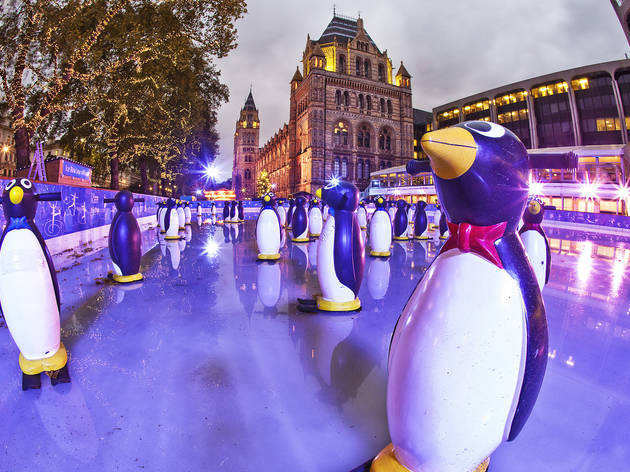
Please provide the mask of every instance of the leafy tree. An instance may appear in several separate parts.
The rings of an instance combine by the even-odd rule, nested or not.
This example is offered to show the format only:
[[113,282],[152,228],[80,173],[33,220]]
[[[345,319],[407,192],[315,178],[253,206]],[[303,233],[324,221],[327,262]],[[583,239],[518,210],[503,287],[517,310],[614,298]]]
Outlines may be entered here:
[[272,188],[270,179],[267,170],[262,170],[256,183],[257,187],[257,197],[261,197],[270,192]]

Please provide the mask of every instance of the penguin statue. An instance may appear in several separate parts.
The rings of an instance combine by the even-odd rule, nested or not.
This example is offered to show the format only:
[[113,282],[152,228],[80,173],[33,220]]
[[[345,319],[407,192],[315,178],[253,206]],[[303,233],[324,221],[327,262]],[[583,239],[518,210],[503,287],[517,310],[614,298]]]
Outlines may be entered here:
[[362,230],[367,229],[367,223],[368,225],[367,216],[367,212],[364,201],[361,201],[357,210],[357,219]]
[[375,202],[376,208],[370,221],[369,230],[369,237],[370,255],[376,257],[389,257],[391,254],[390,250],[392,239],[392,225],[388,211],[386,209],[387,201],[382,197],[378,197]]
[[426,240],[430,239],[428,235],[428,221],[426,211],[427,203],[421,200],[417,202],[416,206],[416,210],[414,216],[414,239],[419,240]]
[[185,218],[185,225],[189,226],[192,225],[192,213],[190,207],[190,202],[186,201],[184,202],[183,203],[183,207]]
[[291,227],[293,236],[292,238],[292,242],[301,243],[309,242],[308,232],[309,226],[309,221],[305,206],[306,202],[305,198],[300,196],[295,199],[295,206],[292,213]]
[[110,226],[108,243],[110,256],[114,267],[114,272],[109,272],[108,277],[117,283],[132,283],[143,279],[143,275],[139,272],[142,253],[141,249],[142,237],[139,225],[132,211],[134,206],[135,202],[144,202],[144,198],[135,199],[131,192],[124,190],[119,192],[112,198],[105,198],[103,203],[114,203],[117,210]]
[[355,211],[358,207],[359,197],[359,192],[356,186],[349,182],[333,179],[326,187],[317,190],[316,196],[322,199],[333,210],[320,235],[317,259],[317,274],[322,295],[316,297],[315,301],[298,299],[298,308],[302,311],[337,311],[342,312],[359,310],[361,305],[358,295],[363,276],[365,261],[364,247],[360,229]]
[[310,201],[309,206],[308,219],[309,229],[309,233],[311,237],[318,238],[322,230],[323,224],[322,216],[321,211],[319,207],[319,202],[317,198],[315,198]]
[[389,202],[388,203],[388,207],[389,205],[388,211],[392,225],[394,224],[396,212],[397,211],[396,204],[395,202],[391,201]]
[[328,218],[329,210],[328,204],[327,206],[325,202],[322,202],[322,218],[324,222],[326,222]]
[[276,209],[280,223],[281,227],[285,228],[286,224],[286,220],[287,216],[286,210],[283,205],[285,200],[281,199],[277,199],[277,207]]
[[433,224],[436,229],[437,229],[439,235],[440,222],[442,218],[442,216],[441,205],[436,203],[436,208],[433,215]]
[[161,229],[161,220],[160,218],[162,210],[162,202],[159,202],[158,201],[156,214],[157,228],[159,232]]
[[263,206],[256,223],[256,240],[259,251],[258,260],[276,260],[280,258],[281,230],[277,213],[273,205],[273,200],[270,194],[266,194],[262,200]]
[[212,201],[210,205],[210,213],[211,217],[216,217],[216,205],[214,201]]
[[394,235],[393,239],[396,241],[406,241],[409,239],[407,235],[408,224],[407,215],[407,205],[406,201],[401,199],[396,202],[396,206],[397,208],[394,219]]
[[198,202],[197,205],[196,210],[196,214],[198,218],[203,218],[203,208],[201,202]]
[[178,234],[180,222],[175,200],[171,198],[169,198],[166,203],[166,208],[163,214],[164,222],[165,240],[177,240],[181,238]]
[[58,201],[62,198],[60,192],[36,194],[34,184],[25,178],[11,180],[2,191],[1,201],[6,223],[0,239],[0,308],[10,333],[19,350],[19,364],[22,371],[22,390],[39,389],[41,385],[40,373],[47,372],[50,376],[52,385],[70,382],[67,364],[67,352],[60,338],[60,302],[59,287],[53,262],[44,240],[34,222],[38,201]]
[[[547,363],[548,339],[545,309],[538,283],[516,228],[527,202],[529,169],[542,165],[557,169],[566,164],[568,154],[530,156],[515,134],[500,125],[483,121],[471,121],[425,134],[421,144],[429,158],[437,193],[446,214],[451,235],[414,290],[395,327],[388,358],[387,413],[391,443],[373,460],[371,470],[446,471],[486,471],[491,453],[503,442],[515,439],[528,419],[539,393]],[[410,174],[418,164],[407,163],[407,170]],[[572,152],[569,160],[577,161]]]
[[543,203],[535,199],[531,199],[528,204],[522,216],[523,224],[519,231],[520,236],[528,256],[533,268],[541,291],[548,281],[551,265],[551,254],[549,244],[545,233],[541,226],[544,215],[544,208]]
[[445,212],[441,212],[441,214],[439,222],[439,227],[440,239],[448,239],[449,235],[449,231],[447,222],[446,213]]
[[231,201],[231,202],[229,218],[229,222],[232,223],[237,223],[238,221],[238,202],[235,200]]
[[228,223],[229,221],[230,209],[230,205],[229,201],[224,201],[223,214],[223,221],[224,223]]
[[286,226],[287,229],[291,229],[292,222],[292,218],[295,207],[295,201],[293,198],[289,198],[289,207],[287,211],[287,215]]
[[179,222],[179,226],[178,230],[182,232],[185,228],[186,222],[186,218],[184,209],[184,205],[182,201],[178,200],[177,202],[176,211],[178,216]]
[[413,230],[412,226],[414,221],[414,205],[410,204],[407,204],[407,219],[408,223],[407,230],[407,237],[410,239],[414,238],[413,237]]
[[201,204],[198,204],[197,209],[197,226],[200,227],[203,225],[203,218],[201,208]]
[[238,222],[242,223],[245,221],[244,212],[243,202],[242,201],[238,201],[237,211],[238,215]]

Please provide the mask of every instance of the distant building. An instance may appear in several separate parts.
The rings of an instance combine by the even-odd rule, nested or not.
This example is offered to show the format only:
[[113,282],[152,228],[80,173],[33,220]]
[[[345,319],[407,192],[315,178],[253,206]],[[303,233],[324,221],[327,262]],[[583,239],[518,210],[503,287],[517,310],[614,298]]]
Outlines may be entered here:
[[629,43],[630,43],[630,1],[626,0],[610,0],[611,3],[618,17],[624,32]]
[[15,177],[16,173],[16,158],[14,142],[14,133],[7,120],[0,120],[0,177]]
[[253,97],[251,89],[244,106],[241,110],[234,137],[234,156],[232,178],[232,184],[237,199],[252,198],[256,196],[256,182],[255,165],[259,152],[259,138],[260,124],[258,112]]
[[[411,96],[411,77],[401,62],[395,76],[387,52],[379,49],[364,28],[363,19],[350,18],[335,14],[319,39],[311,40],[308,36],[303,54],[301,72],[299,66],[290,82],[290,120],[262,147],[255,161],[255,176],[266,170],[277,194],[283,196],[300,191],[313,192],[334,175],[352,182],[362,189],[368,186],[370,171],[402,164],[413,157],[414,127]],[[237,149],[235,136],[235,156],[234,169],[247,169],[247,163],[240,158],[248,153]],[[257,142],[259,128],[251,128]],[[255,178],[250,181],[255,185]]]

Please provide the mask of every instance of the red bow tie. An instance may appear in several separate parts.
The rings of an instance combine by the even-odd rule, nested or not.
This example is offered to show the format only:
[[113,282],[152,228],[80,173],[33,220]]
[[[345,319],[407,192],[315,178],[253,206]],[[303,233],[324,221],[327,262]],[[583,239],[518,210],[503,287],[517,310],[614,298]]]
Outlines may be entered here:
[[451,249],[456,248],[463,252],[473,252],[477,254],[503,269],[503,265],[494,244],[504,233],[508,222],[504,222],[490,226],[477,226],[466,223],[456,224],[447,222],[450,233],[450,236],[442,248],[440,254]]
[[537,223],[528,223],[526,222],[522,228],[521,231],[525,231],[532,230],[538,231],[541,229],[541,225]]

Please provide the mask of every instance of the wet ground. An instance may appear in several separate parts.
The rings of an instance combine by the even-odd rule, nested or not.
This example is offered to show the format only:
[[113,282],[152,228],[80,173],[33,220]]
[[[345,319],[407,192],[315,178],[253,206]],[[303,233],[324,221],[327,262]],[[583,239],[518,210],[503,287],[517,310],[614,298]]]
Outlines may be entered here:
[[[385,413],[386,360],[391,333],[402,308],[441,243],[396,243],[390,260],[367,260],[360,296],[364,310],[353,315],[314,315],[298,313],[295,299],[317,293],[316,242],[303,245],[285,244],[279,264],[255,264],[254,221],[230,228],[208,225],[193,228],[186,241],[159,244],[154,230],[145,234],[143,268],[146,279],[141,285],[121,288],[103,281],[109,262],[107,251],[76,253],[76,263],[66,264],[59,274],[62,296],[62,338],[70,354],[71,384],[52,387],[44,377],[41,391],[21,392],[18,352],[5,326],[0,329],[0,409],[0,471],[219,471],[347,471],[374,455],[389,441]],[[550,334],[549,364],[539,400],[526,427],[516,441],[501,446],[492,457],[491,472],[626,470],[630,461],[630,292],[626,272],[630,258],[630,239],[551,228],[547,231],[553,249],[551,279],[544,291]]]

